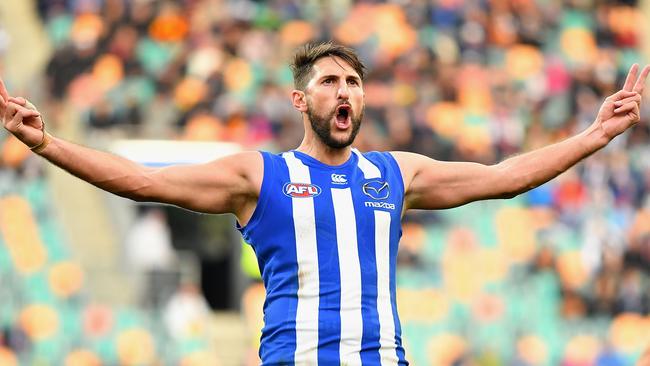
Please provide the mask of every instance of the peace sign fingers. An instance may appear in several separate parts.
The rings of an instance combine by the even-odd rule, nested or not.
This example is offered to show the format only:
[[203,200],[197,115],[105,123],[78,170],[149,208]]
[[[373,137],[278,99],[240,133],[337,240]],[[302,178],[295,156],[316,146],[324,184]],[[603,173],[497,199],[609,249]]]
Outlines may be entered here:
[[639,94],[642,94],[644,90],[646,78],[650,72],[650,66],[646,65],[641,72],[639,77],[639,65],[635,63],[631,67],[628,73],[622,90],[628,91],[632,92],[633,91]]
[[6,88],[3,80],[0,77],[0,96],[5,103],[8,102],[8,101],[10,97]]
[[623,88],[623,90],[628,91],[633,91],[634,86],[636,81],[637,81],[637,76],[639,65],[635,63],[631,67],[627,75]]
[[641,72],[640,76],[639,77],[634,86],[633,91],[637,92],[639,94],[643,94],[644,89],[646,80],[647,77],[650,72],[650,65],[646,65]]

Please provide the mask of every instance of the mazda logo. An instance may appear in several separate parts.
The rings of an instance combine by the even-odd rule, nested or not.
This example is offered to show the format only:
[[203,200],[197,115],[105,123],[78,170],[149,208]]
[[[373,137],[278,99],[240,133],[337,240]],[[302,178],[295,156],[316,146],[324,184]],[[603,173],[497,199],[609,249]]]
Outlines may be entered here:
[[363,184],[362,189],[363,193],[375,200],[383,200],[389,197],[390,193],[389,186],[388,182],[384,181],[377,180],[373,180]]

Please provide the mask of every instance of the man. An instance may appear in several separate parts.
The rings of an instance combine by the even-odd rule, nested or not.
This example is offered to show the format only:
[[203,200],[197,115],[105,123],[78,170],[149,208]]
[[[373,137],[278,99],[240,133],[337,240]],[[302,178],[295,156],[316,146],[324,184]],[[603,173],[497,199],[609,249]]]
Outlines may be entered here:
[[265,320],[260,349],[263,365],[283,365],[288,364],[407,365],[395,303],[395,269],[401,217],[407,209],[438,209],[454,207],[476,200],[513,197],[548,181],[599,149],[638,122],[641,96],[650,67],[632,66],[622,89],[604,101],[593,124],[585,131],[562,142],[511,158],[492,166],[460,162],[442,162],[408,152],[382,152],[362,153],[351,147],[361,123],[364,106],[364,67],[352,49],[329,43],[307,45],[296,53],[293,65],[295,88],[291,95],[294,108],[302,114],[305,133],[302,143],[294,150],[277,155],[257,152],[243,152],[205,164],[151,169],[110,154],[93,150],[52,137],[44,131],[39,113],[22,98],[11,98],[2,85],[0,110],[5,128],[44,158],[97,187],[133,200],[162,202],[205,213],[234,213],[243,235],[256,251],[267,294],[264,310]]

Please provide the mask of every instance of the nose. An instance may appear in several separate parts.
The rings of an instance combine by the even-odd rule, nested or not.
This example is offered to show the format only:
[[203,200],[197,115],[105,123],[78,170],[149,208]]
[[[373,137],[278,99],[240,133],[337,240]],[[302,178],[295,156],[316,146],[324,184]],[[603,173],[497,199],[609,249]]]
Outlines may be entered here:
[[337,97],[340,99],[349,99],[350,92],[347,84],[344,80],[339,86],[337,93]]

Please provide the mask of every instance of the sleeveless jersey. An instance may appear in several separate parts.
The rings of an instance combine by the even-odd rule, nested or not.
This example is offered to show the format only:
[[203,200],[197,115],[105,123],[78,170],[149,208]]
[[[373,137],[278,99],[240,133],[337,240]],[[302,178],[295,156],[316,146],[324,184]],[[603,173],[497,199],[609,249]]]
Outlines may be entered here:
[[276,155],[263,152],[264,176],[257,206],[248,224],[240,230],[244,238],[255,250],[267,294],[264,306],[264,326],[261,339],[260,356],[264,365],[408,365],[401,339],[401,328],[397,313],[395,274],[398,243],[401,236],[401,215],[404,193],[403,183],[399,167],[390,153],[384,152],[361,153],[354,149],[347,162],[338,166],[329,166],[301,152],[291,151]]

